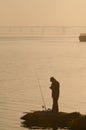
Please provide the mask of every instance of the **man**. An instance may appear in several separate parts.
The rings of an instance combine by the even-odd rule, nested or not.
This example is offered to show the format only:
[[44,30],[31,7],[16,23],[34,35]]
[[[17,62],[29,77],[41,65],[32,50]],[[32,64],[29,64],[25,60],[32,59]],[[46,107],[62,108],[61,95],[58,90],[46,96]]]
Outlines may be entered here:
[[53,102],[52,111],[55,112],[59,112],[58,100],[59,98],[59,89],[60,85],[58,81],[53,77],[50,78],[51,83],[52,81],[50,89],[52,90],[52,94]]

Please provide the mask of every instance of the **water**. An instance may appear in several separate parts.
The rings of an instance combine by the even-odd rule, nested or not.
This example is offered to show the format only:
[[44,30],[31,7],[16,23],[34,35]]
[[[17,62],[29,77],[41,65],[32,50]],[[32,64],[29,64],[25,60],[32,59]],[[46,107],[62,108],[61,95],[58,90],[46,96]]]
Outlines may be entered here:
[[50,39],[46,40],[25,40],[7,41],[0,41],[0,130],[23,130],[28,129],[21,126],[21,122],[20,117],[26,112],[33,110],[42,110],[42,106],[43,104],[40,93],[38,79],[40,83],[40,84],[43,94],[45,102],[47,108],[51,108],[52,106],[51,92],[49,88],[50,84],[49,77],[54,76],[60,83],[60,96],[59,103],[60,111],[70,112],[77,111],[84,114],[86,113],[86,59],[86,43],[81,43],[76,39],[65,38],[61,38],[61,39],[55,41]]

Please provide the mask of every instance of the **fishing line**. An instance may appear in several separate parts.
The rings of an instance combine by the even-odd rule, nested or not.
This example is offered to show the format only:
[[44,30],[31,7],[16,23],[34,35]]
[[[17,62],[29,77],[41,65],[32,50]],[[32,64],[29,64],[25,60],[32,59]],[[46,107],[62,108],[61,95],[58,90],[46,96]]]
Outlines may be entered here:
[[44,99],[43,94],[40,83],[37,73],[35,72],[36,73],[36,77],[38,82],[38,84],[40,91],[41,96],[43,104],[43,106],[42,107],[46,110],[45,100]]

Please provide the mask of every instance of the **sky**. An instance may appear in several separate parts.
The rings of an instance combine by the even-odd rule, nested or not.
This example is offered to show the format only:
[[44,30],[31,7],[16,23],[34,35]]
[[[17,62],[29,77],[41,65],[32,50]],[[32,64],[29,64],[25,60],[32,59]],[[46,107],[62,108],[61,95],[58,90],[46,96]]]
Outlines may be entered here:
[[86,0],[0,0],[0,26],[86,26]]

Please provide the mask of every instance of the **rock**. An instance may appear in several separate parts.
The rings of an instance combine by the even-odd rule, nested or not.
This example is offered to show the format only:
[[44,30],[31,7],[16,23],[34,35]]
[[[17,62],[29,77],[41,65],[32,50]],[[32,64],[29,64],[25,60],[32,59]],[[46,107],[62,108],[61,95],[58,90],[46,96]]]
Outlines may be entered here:
[[86,130],[86,116],[81,116],[81,117],[74,119],[71,126],[70,130]]

